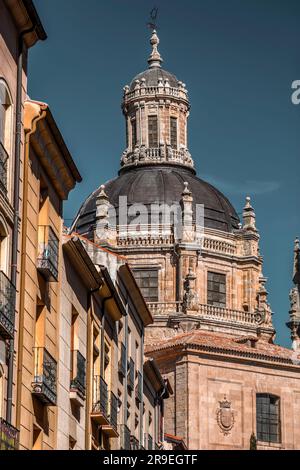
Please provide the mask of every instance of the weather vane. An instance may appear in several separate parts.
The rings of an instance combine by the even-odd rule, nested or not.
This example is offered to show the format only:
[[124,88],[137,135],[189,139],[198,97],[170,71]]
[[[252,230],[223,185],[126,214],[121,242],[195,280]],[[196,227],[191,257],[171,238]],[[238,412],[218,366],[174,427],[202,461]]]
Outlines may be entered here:
[[157,21],[158,13],[158,9],[157,7],[153,7],[150,13],[150,20],[151,21],[147,22],[147,26],[149,29],[156,30],[158,29],[156,21]]

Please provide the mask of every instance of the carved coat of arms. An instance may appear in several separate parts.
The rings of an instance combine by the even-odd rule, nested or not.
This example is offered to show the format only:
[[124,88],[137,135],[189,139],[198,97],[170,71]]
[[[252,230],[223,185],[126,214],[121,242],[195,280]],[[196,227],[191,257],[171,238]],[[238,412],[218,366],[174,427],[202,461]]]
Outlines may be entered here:
[[228,435],[232,429],[234,425],[235,420],[234,413],[231,407],[231,402],[227,400],[225,395],[223,402],[222,400],[218,403],[220,404],[218,411],[217,409],[217,421],[220,428],[224,435]]

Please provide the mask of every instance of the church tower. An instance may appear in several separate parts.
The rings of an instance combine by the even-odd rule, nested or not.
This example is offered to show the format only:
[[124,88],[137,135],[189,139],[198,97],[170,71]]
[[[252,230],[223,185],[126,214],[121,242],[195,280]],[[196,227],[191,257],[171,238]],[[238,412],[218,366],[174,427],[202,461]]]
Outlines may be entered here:
[[[249,449],[251,438],[256,435],[259,449],[267,449],[274,445],[280,448],[298,448],[300,444],[299,424],[282,416],[299,416],[299,359],[298,355],[300,314],[299,305],[299,241],[295,246],[294,288],[291,293],[290,326],[294,343],[294,351],[274,345],[275,333],[263,269],[263,261],[259,248],[260,235],[258,230],[255,211],[250,197],[246,196],[241,221],[229,200],[217,189],[197,176],[193,159],[188,149],[188,122],[190,106],[186,85],[171,73],[163,69],[157,33],[153,31],[150,42],[152,49],[146,70],[135,77],[129,85],[124,87],[122,107],[126,125],[126,147],[121,156],[119,175],[94,191],[82,205],[71,229],[94,241],[92,255],[95,265],[101,265],[107,250],[126,257],[155,321],[146,328],[146,355],[155,359],[162,373],[169,381],[175,394],[167,400],[165,412],[165,432],[183,438],[189,449]],[[265,409],[274,410],[266,416]]]
[[[152,49],[146,70],[135,77],[130,84],[124,87],[122,107],[126,125],[126,148],[122,155],[119,176],[97,189],[83,204],[73,225],[74,230],[117,253],[126,255],[154,318],[154,325],[148,332],[148,341],[153,342],[174,336],[180,332],[201,328],[211,331],[220,331],[236,335],[255,335],[266,341],[272,341],[274,334],[271,309],[267,301],[266,280],[262,273],[262,258],[259,252],[259,234],[256,226],[255,213],[248,196],[244,207],[242,224],[228,199],[213,186],[197,177],[192,157],[188,149],[188,121],[190,106],[186,85],[173,74],[163,69],[158,36],[154,29],[150,41]],[[160,210],[162,206],[171,209],[180,207],[180,218],[183,223],[181,231],[177,231],[173,212],[169,218]],[[158,217],[152,216],[156,209]],[[133,224],[139,214],[138,223]]]

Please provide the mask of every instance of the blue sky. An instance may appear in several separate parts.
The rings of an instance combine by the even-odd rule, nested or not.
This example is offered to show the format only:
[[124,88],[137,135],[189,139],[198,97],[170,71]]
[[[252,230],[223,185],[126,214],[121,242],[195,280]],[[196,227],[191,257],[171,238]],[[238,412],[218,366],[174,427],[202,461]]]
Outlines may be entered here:
[[[192,107],[189,125],[189,147],[197,168],[198,175],[215,185],[228,196],[240,214],[247,194],[251,195],[261,236],[261,251],[265,261],[264,274],[269,278],[268,285],[278,341],[286,346],[290,344],[289,331],[285,326],[288,316],[289,302],[288,295],[291,285],[293,240],[300,232],[299,202],[300,184],[300,107],[291,103],[291,83],[300,78],[299,30],[300,14],[300,1],[293,0],[156,0],[159,10],[160,51],[164,59],[164,68],[174,73],[187,85]],[[48,35],[48,40],[35,46],[30,52],[29,71],[29,94],[31,98],[48,102],[76,163],[83,177],[83,182],[74,190],[65,206],[66,224],[70,224],[81,203],[93,189],[117,174],[121,154],[125,146],[124,122],[120,107],[123,86],[147,66],[146,61],[150,51],[149,32],[145,26],[154,1],[142,0],[62,0],[35,0],[35,4]]]

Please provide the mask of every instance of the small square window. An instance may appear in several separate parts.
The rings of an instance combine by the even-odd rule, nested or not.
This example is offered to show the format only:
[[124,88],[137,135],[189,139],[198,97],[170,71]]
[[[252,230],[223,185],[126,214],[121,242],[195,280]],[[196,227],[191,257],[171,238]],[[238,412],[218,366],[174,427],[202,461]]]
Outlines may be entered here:
[[144,297],[147,302],[158,302],[158,269],[136,269],[134,271],[134,275],[137,282]]

